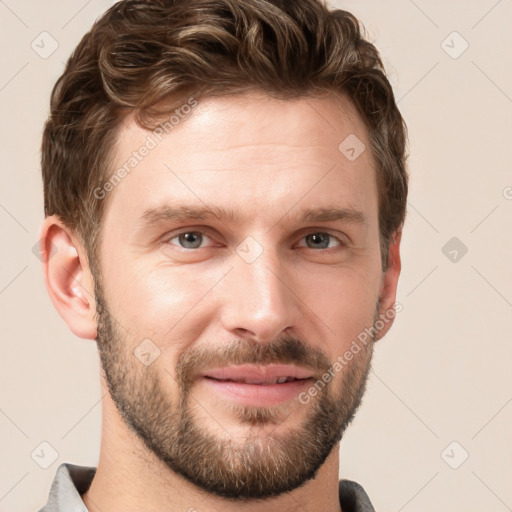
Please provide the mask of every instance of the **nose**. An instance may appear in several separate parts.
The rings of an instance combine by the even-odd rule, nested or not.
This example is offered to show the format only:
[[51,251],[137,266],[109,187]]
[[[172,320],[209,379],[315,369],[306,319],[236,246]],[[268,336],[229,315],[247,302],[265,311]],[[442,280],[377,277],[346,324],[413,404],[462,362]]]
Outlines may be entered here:
[[301,307],[301,301],[295,291],[296,286],[290,276],[297,275],[286,270],[275,251],[265,249],[261,255],[253,262],[247,262],[234,252],[233,259],[233,267],[222,284],[223,300],[221,319],[223,327],[234,336],[250,338],[262,342],[269,342],[281,335],[288,329],[296,327],[302,316]]

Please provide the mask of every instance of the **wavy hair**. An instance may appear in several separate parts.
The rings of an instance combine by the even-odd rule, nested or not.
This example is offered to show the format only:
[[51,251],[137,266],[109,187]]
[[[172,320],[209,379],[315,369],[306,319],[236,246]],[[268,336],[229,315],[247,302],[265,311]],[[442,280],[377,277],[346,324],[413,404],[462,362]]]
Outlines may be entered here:
[[393,235],[404,224],[408,183],[406,164],[407,129],[398,108],[377,49],[365,38],[364,29],[351,13],[337,9],[330,10],[322,0],[124,0],[117,3],[98,19],[73,52],[51,94],[51,111],[44,128],[42,147],[42,167],[45,215],[55,214],[81,238],[92,265],[95,259],[106,200],[97,200],[92,191],[111,175],[111,149],[115,143],[117,128],[126,115],[133,112],[141,126],[150,127],[156,118],[175,109],[187,95],[224,96],[256,91],[281,99],[312,97],[326,91],[346,94],[354,103],[368,128],[372,152],[377,166],[380,241],[383,271],[387,268],[388,248]]

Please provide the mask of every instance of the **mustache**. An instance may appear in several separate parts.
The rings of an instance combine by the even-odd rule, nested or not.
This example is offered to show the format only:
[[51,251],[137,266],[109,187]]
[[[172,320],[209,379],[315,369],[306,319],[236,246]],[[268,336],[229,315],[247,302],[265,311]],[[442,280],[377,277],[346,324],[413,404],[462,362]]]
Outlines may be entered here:
[[179,382],[184,386],[189,385],[204,370],[208,368],[247,364],[263,365],[274,364],[295,364],[307,368],[318,378],[330,369],[331,363],[327,356],[318,348],[309,346],[297,338],[289,337],[281,337],[271,342],[266,343],[249,340],[234,339],[231,343],[213,348],[207,346],[195,347],[183,352],[179,358],[176,367],[176,375]]

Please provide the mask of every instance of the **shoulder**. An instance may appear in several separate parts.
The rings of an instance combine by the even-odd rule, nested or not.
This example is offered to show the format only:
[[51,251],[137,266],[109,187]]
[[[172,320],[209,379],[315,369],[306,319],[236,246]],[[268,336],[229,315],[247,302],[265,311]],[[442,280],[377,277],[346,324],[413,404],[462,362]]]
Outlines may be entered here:
[[47,503],[38,512],[86,512],[87,510],[80,496],[87,491],[96,472],[96,467],[80,466],[68,463],[63,463],[58,468],[52,483]]
[[339,494],[340,502],[343,512],[376,512],[366,492],[362,486],[354,481],[346,480],[339,480]]

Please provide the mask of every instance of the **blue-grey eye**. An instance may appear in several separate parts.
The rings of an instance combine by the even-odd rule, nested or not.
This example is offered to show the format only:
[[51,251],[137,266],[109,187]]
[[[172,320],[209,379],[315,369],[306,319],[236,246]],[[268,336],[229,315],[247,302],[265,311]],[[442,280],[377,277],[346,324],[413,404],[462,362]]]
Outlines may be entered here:
[[190,232],[183,232],[171,240],[178,239],[180,244],[183,248],[190,249],[195,249],[200,247],[202,243],[203,239],[203,233],[196,231]]
[[[331,240],[335,240],[337,239],[328,233],[317,232],[319,233],[313,233],[308,235],[303,238],[312,243],[307,246],[315,249],[324,249],[329,248],[329,243]],[[336,243],[339,244],[339,242]]]

